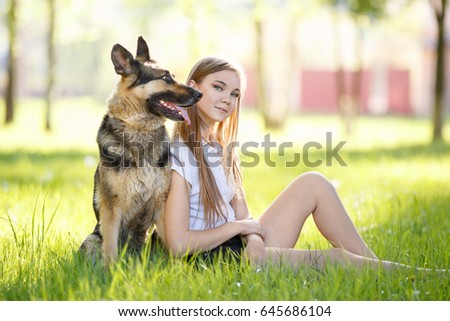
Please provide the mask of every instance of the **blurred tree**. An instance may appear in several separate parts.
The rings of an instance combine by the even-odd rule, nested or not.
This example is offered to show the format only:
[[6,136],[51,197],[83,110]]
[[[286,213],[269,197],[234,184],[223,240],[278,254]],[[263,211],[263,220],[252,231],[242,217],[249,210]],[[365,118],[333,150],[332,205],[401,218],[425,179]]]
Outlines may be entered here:
[[[256,79],[257,97],[256,102],[263,115],[265,127],[276,129],[283,126],[288,115],[289,104],[295,99],[291,93],[294,85],[298,85],[296,70],[294,67],[297,55],[296,40],[296,32],[297,22],[300,15],[305,6],[310,5],[311,1],[305,1],[301,2],[294,0],[285,0],[273,2],[261,0],[253,0],[253,21],[255,33],[256,51]],[[294,88],[294,92],[297,93],[297,88]]]
[[[189,61],[194,61],[200,57],[200,51],[201,45],[200,43],[198,30],[196,30],[198,21],[198,12],[195,7],[198,6],[199,2],[194,0],[180,0],[179,4],[185,17],[189,19],[190,24],[189,28],[193,30],[187,33],[188,40],[187,45],[188,43],[188,52],[185,53]],[[209,2],[207,5],[210,6]]]
[[363,65],[362,50],[362,44],[364,31],[368,23],[370,23],[384,16],[386,11],[387,0],[322,0],[327,4],[332,6],[335,10],[335,23],[339,25],[339,11],[344,10],[348,12],[354,23],[357,34],[355,41],[355,71],[351,74],[351,88],[346,89],[346,80],[344,74],[344,67],[340,55],[340,51],[342,39],[338,32],[339,29],[337,25],[334,29],[336,33],[335,39],[336,43],[336,50],[335,54],[337,61],[336,86],[340,113],[344,121],[345,130],[347,134],[351,134],[354,121],[358,113],[360,108],[362,69]]
[[257,90],[256,95],[256,103],[258,107],[262,111],[266,126],[268,126],[269,122],[266,117],[267,113],[267,101],[264,67],[263,67],[265,59],[263,44],[263,10],[261,0],[253,0],[254,10],[254,16],[253,14],[255,32],[256,52],[256,86]]
[[434,10],[438,32],[436,50],[436,63],[434,95],[433,126],[433,142],[440,141],[442,140],[443,121],[443,109],[445,90],[445,42],[445,17],[447,0],[430,0],[430,3]]
[[16,16],[17,0],[10,0],[9,7],[7,15],[8,37],[9,42],[8,55],[7,78],[7,83],[5,93],[5,107],[6,105],[5,123],[11,123],[14,119],[15,90],[15,77],[16,53],[15,49],[16,45]]
[[49,23],[47,37],[47,54],[48,62],[47,79],[47,83],[45,97],[46,104],[45,119],[45,129],[50,132],[52,128],[51,123],[51,115],[53,96],[52,94],[54,86],[55,55],[54,34],[55,28],[55,0],[47,0],[49,19]]

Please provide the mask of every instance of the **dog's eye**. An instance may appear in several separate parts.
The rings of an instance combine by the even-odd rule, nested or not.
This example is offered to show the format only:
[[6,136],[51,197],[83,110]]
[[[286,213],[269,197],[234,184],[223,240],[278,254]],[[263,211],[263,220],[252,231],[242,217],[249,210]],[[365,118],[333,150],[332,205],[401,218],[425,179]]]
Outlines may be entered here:
[[171,82],[172,78],[171,79],[170,75],[165,75],[161,77],[162,80],[168,83]]

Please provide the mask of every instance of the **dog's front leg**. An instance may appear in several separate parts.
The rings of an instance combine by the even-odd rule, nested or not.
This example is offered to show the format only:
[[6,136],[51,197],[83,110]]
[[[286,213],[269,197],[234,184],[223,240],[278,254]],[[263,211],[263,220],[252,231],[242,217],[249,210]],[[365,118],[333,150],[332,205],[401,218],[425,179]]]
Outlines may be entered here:
[[155,220],[156,230],[159,237],[161,241],[165,244],[166,244],[166,237],[164,219],[164,209],[165,211],[164,205],[163,207],[158,209],[155,215],[156,219]]
[[119,236],[121,220],[120,210],[117,208],[110,208],[104,205],[100,210],[100,224],[101,232],[103,236],[103,240],[102,249],[104,262],[108,266],[117,259],[118,245]]

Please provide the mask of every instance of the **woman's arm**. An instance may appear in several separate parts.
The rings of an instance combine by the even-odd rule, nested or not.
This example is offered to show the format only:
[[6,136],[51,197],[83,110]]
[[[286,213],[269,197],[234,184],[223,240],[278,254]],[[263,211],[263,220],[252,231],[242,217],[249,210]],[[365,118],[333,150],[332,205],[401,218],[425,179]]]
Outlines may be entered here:
[[232,208],[233,208],[235,213],[236,219],[237,220],[251,219],[246,200],[244,195],[240,196],[236,196],[232,199],[231,204]]
[[[265,246],[262,234],[249,234],[245,236],[246,242],[246,246],[245,250],[248,257],[251,263],[255,264],[259,264],[264,260],[265,254]],[[236,196],[233,200],[231,204],[235,212],[236,218],[237,220],[248,219],[252,219],[249,212],[246,200],[244,195],[240,196],[241,197]]]
[[191,186],[180,174],[172,169],[171,181],[165,212],[165,225],[167,242],[167,246],[170,252],[177,256],[213,249],[234,236],[240,234],[244,235],[253,234],[262,234],[263,232],[259,221],[249,220],[244,220],[229,222],[218,227],[202,231],[195,231],[189,230],[190,191]]

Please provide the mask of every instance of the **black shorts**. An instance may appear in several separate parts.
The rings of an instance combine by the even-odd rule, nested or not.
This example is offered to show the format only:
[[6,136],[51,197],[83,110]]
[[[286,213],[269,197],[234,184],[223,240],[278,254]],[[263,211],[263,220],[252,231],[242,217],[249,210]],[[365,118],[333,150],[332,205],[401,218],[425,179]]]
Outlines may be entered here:
[[198,258],[204,259],[209,261],[216,257],[231,258],[240,259],[242,252],[244,249],[244,243],[241,237],[237,235],[226,241],[217,247],[210,250],[206,251],[196,254],[187,256],[189,259]]

